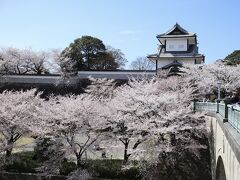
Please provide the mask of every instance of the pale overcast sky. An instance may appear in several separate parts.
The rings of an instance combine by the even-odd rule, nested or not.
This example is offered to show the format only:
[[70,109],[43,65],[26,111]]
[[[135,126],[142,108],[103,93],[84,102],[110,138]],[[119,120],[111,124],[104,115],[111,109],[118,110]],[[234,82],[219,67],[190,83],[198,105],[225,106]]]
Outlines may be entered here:
[[155,36],[167,31],[177,22],[188,31],[197,33],[200,53],[205,54],[207,63],[223,58],[234,50],[240,49],[240,15],[239,11],[240,5],[240,0],[164,0],[65,0],[0,0],[0,20],[1,24],[0,31],[0,47],[12,46],[20,48],[31,47],[36,50],[45,50],[55,48],[64,48],[75,39],[84,35],[91,35],[99,38],[106,44],[122,50],[129,62],[135,59],[139,56],[144,56],[156,52],[158,42]]

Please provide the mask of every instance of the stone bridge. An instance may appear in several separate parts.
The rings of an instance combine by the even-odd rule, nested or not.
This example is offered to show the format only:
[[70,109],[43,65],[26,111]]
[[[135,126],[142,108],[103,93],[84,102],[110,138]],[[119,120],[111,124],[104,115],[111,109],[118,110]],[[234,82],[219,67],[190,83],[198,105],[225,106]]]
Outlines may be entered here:
[[226,103],[218,103],[198,102],[194,102],[194,111],[202,111],[206,112],[207,122],[207,126],[210,133],[210,141],[212,161],[212,170],[213,180],[240,180],[240,108],[235,107]]

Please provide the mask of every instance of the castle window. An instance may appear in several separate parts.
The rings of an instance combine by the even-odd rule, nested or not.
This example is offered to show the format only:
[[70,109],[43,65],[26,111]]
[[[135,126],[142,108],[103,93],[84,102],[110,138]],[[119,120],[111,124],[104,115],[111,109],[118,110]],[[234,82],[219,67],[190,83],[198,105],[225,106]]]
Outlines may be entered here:
[[168,39],[166,42],[166,51],[187,51],[187,39]]
[[179,50],[180,49],[184,49],[184,45],[182,44],[180,45],[178,45]]

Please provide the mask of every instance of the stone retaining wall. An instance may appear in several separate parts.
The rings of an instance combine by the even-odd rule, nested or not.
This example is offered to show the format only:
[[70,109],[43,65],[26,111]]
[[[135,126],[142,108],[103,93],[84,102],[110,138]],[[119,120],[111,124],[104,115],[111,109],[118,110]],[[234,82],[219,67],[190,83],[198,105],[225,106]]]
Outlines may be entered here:
[[26,173],[14,173],[4,172],[0,172],[0,180],[64,180],[68,179],[64,176],[51,176],[47,177],[36,174]]

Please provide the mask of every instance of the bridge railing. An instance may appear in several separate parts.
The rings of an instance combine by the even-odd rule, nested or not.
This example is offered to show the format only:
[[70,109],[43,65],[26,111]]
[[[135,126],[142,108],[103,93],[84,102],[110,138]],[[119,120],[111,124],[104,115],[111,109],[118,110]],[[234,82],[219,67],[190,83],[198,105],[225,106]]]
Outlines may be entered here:
[[227,102],[222,103],[218,102],[214,103],[210,102],[198,102],[194,101],[193,103],[193,107],[194,111],[200,111],[213,112],[219,114],[222,118],[224,123],[225,122],[229,122],[233,128],[234,127],[240,134],[240,106],[239,108],[234,106],[235,105],[228,105]]
[[239,133],[240,131],[240,108],[237,108],[231,105],[228,105],[228,121],[234,128],[238,130]]
[[225,104],[219,103],[218,104],[219,108],[219,112],[215,112],[218,113],[223,117],[225,117]]
[[217,110],[217,103],[203,102],[195,102],[196,108],[196,110],[205,111],[216,112]]

